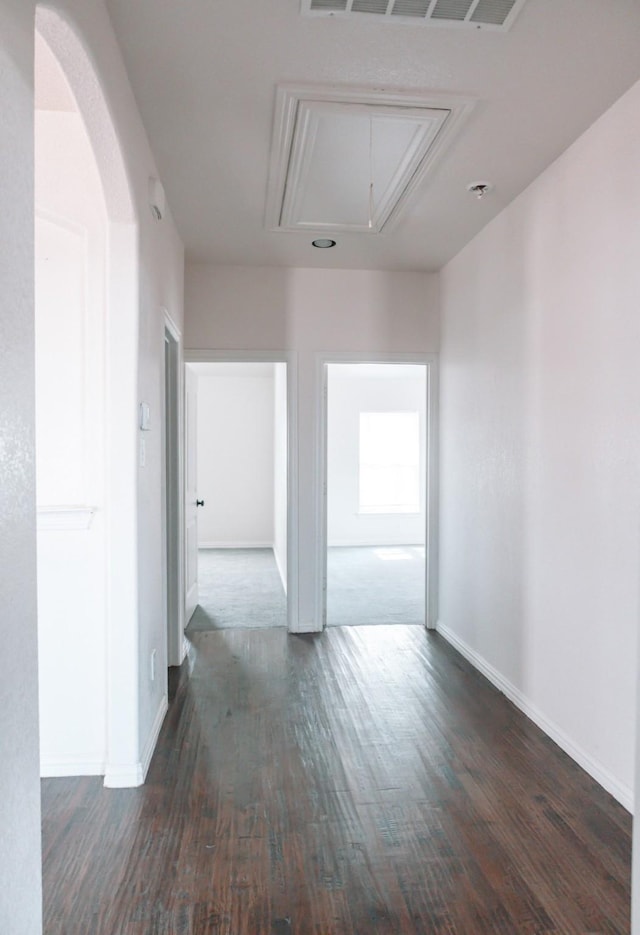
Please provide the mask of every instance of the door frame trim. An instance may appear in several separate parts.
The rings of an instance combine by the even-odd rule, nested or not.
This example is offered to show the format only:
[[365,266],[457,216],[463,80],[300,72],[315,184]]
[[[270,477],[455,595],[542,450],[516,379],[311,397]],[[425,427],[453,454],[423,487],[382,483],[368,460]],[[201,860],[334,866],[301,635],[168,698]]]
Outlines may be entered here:
[[426,367],[426,435],[425,572],[425,627],[434,631],[438,620],[438,438],[439,388],[438,355],[433,353],[320,352],[316,354],[316,387],[317,465],[316,528],[318,532],[317,553],[320,565],[316,579],[316,618],[326,627],[327,581],[327,431],[328,426],[327,381],[329,364],[418,364]]
[[287,592],[287,628],[290,633],[298,632],[299,608],[298,593],[298,580],[299,576],[298,561],[298,461],[297,455],[298,445],[297,353],[291,351],[277,350],[225,350],[202,348],[184,348],[184,363],[283,363],[287,365]]
[[[163,306],[163,343],[170,342],[174,356],[174,372],[168,373],[164,365],[165,357],[163,353],[163,383],[164,391],[162,399],[163,413],[162,426],[164,515],[165,527],[168,509],[172,515],[171,529],[164,527],[163,534],[164,567],[166,576],[165,587],[165,607],[168,611],[170,601],[176,612],[176,620],[166,619],[167,649],[167,666],[179,666],[185,658],[184,623],[184,498],[182,494],[184,482],[184,446],[181,442],[184,434],[183,416],[184,406],[184,370],[182,358],[182,334],[167,310]],[[175,400],[175,411],[172,415],[175,421],[172,436],[177,448],[176,477],[170,478],[167,474],[166,461],[170,413],[166,410],[166,389],[169,378],[172,382],[171,393]],[[176,559],[173,574],[169,574],[169,553]]]

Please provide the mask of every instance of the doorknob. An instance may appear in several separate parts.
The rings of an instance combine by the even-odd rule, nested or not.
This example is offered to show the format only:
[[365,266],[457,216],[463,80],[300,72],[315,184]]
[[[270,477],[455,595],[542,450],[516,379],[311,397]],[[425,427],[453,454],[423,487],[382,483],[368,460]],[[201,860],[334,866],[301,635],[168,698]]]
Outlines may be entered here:
[[196,505],[197,507],[204,506],[204,500],[202,500],[196,499]]

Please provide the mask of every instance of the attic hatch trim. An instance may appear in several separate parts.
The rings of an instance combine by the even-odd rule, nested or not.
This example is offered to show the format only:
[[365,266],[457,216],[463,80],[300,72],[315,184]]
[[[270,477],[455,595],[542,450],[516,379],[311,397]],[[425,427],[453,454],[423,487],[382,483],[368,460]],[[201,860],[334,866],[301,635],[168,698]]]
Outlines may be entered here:
[[301,0],[301,15],[309,17],[328,17],[441,28],[484,30],[503,32],[509,31],[527,0]]
[[453,138],[475,105],[475,100],[443,93],[429,94],[404,93],[397,91],[331,87],[281,85],[277,87],[265,215],[265,228],[272,231],[306,231],[331,232],[362,229],[327,222],[321,225],[292,220],[291,207],[297,196],[293,187],[300,182],[299,163],[300,135],[299,118],[308,103],[323,105],[339,104],[354,105],[383,109],[398,108],[398,115],[409,114],[412,110],[424,111],[425,115],[432,116],[429,112],[446,112],[428,146],[409,174],[402,178],[393,201],[382,216],[378,215],[376,227],[366,233],[370,235],[393,229],[401,216],[405,206]]

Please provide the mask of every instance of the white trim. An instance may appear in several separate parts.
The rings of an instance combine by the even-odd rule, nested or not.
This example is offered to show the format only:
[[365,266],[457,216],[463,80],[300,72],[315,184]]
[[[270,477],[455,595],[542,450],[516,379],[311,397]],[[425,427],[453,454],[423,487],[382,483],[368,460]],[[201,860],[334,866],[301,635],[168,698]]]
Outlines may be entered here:
[[442,157],[443,151],[453,140],[475,105],[475,99],[442,92],[408,93],[401,90],[313,85],[295,85],[283,84],[276,88],[275,111],[270,158],[265,218],[265,228],[272,230],[287,230],[280,225],[283,205],[293,153],[294,134],[301,102],[345,103],[384,107],[413,108],[449,111],[446,119],[386,220],[384,226],[385,233],[392,230],[414,191],[419,187],[434,162]]
[[[292,231],[338,232],[381,233],[392,215],[401,211],[406,199],[406,192],[415,176],[422,172],[436,141],[451,116],[451,109],[444,107],[412,107],[374,103],[334,101],[326,100],[323,94],[322,99],[300,99],[297,103],[297,117],[289,152],[282,154],[289,166],[283,191],[278,229]],[[375,203],[370,205],[371,216],[367,225],[364,198],[362,204],[363,212],[361,221],[334,217],[328,222],[313,214],[303,214],[303,207],[310,179],[311,169],[323,121],[333,116],[352,117],[358,115],[372,120],[376,118],[392,123],[400,119],[414,125],[410,140],[383,190],[379,191]]]
[[[183,658],[181,654],[185,622],[185,554],[184,489],[184,444],[181,443],[184,438],[184,374],[181,333],[165,307],[160,307],[163,313],[162,348],[163,376],[162,413],[162,467],[163,489],[163,545],[164,553],[163,566],[166,578],[168,542],[166,524],[167,487],[166,464],[166,443],[167,413],[165,409],[167,375],[165,369],[165,343],[168,336],[175,346],[176,382],[176,397],[175,430],[178,451],[176,487],[175,522],[177,533],[176,554],[177,566],[173,583],[177,606],[177,620],[166,620],[167,648],[167,666],[180,665]],[[169,583],[168,578],[165,582],[165,608],[168,608]]]
[[87,506],[37,506],[37,531],[77,531],[89,529],[94,515],[97,511],[97,507]]
[[436,626],[437,632],[516,706],[597,782],[631,813],[633,813],[634,803],[633,790],[617,780],[612,774],[579,746],[554,722],[545,716],[542,711],[482,656],[439,620]]
[[100,776],[105,774],[105,763],[104,758],[98,759],[84,759],[79,754],[78,758],[71,756],[50,758],[45,755],[41,759],[40,778],[56,778],[78,776]]
[[318,478],[316,502],[316,514],[318,569],[316,577],[315,617],[325,626],[326,618],[327,542],[327,365],[342,363],[418,364],[426,367],[426,453],[425,566],[425,624],[428,629],[435,629],[438,616],[438,406],[438,357],[436,353],[354,352],[317,352],[316,357],[316,401],[317,455],[316,474]]
[[160,308],[164,316],[164,322],[165,326],[170,332],[174,340],[179,344],[181,343],[182,339],[181,331],[165,306],[161,306]]
[[161,700],[157,713],[141,757],[141,761],[142,783],[145,780],[158,739],[164,720],[168,710],[168,699],[165,694]]
[[144,784],[146,777],[157,742],[168,708],[168,700],[165,694],[161,701],[139,762],[128,764],[112,764],[107,768],[104,779],[104,786],[108,788],[125,788],[136,787]]
[[140,786],[144,783],[144,777],[141,762],[129,764],[111,764],[107,767],[104,778],[104,788],[132,788]]
[[198,550],[217,549],[215,550],[226,549],[273,549],[273,542],[269,541],[259,542],[261,541],[240,541],[236,542],[222,541],[207,541],[198,543]]
[[426,533],[425,537],[426,555],[425,604],[426,628],[432,630],[436,628],[439,614],[439,431],[439,367],[437,355],[427,355],[430,359],[427,367],[426,452],[427,477],[426,482]]
[[316,511],[316,581],[314,605],[314,618],[319,624],[319,629],[324,629],[327,625],[328,533],[328,464],[327,460],[328,438],[328,360],[326,355],[316,354],[316,384],[314,393],[316,410],[316,451],[317,455],[315,507]]
[[287,492],[287,584],[284,591],[287,596],[287,622],[289,632],[308,632],[298,628],[299,609],[298,600],[298,462],[297,454],[298,436],[298,384],[297,353],[293,351],[277,350],[266,350],[262,351],[235,349],[220,350],[208,348],[184,348],[184,364],[200,362],[259,363],[285,363],[287,367],[287,421],[288,425]]

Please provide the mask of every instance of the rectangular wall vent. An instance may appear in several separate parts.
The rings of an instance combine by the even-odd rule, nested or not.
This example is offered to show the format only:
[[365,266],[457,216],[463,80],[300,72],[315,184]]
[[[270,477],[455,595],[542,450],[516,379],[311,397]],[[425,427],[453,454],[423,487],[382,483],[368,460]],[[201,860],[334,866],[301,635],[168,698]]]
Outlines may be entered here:
[[358,18],[367,17],[383,22],[419,22],[427,25],[508,31],[526,0],[301,0],[301,13],[307,16],[336,16],[342,18]]

